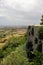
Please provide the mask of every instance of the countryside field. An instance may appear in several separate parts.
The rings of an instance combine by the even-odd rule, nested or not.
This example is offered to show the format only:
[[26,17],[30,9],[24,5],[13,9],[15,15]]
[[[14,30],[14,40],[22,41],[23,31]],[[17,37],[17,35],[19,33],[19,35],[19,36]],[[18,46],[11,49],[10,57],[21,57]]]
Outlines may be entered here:
[[5,44],[8,39],[13,36],[16,37],[20,37],[24,36],[25,32],[26,34],[27,29],[22,29],[24,28],[20,29],[21,28],[12,29],[14,28],[10,29],[11,28],[7,29],[3,28],[5,29],[0,29],[0,48],[2,48]]

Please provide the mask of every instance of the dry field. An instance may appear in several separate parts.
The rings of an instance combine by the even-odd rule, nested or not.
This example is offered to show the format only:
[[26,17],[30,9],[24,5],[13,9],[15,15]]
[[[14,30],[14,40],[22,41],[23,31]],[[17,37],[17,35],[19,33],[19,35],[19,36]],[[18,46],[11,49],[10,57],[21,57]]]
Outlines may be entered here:
[[15,30],[8,30],[0,31],[2,33],[6,35],[4,38],[0,38],[0,48],[2,48],[5,44],[5,43],[9,38],[10,37],[15,36],[13,37],[17,37],[22,36],[26,33],[27,29],[17,29]]

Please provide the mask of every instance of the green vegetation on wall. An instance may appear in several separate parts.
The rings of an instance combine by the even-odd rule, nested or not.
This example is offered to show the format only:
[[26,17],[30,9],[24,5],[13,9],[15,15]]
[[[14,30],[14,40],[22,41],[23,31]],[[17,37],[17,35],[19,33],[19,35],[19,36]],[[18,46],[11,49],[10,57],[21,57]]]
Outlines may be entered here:
[[39,31],[39,39],[41,39],[42,41],[43,37],[43,26],[40,27],[38,33]]

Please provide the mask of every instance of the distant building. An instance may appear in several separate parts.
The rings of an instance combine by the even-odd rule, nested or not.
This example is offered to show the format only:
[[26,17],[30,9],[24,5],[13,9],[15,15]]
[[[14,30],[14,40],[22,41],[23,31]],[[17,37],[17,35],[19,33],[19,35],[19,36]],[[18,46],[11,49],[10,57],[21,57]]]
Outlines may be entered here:
[[[43,52],[43,38],[41,41],[39,38],[39,34],[38,36],[39,32],[38,34],[39,27],[43,26],[43,25],[32,25],[28,26],[27,34],[27,38],[28,44],[27,45],[31,44],[29,43],[31,42],[33,46],[29,46],[32,47],[33,50],[36,50],[40,42],[41,46],[41,52]],[[42,35],[43,37],[43,34]],[[28,48],[29,50],[29,47]],[[39,47],[39,49],[40,49],[40,48]]]

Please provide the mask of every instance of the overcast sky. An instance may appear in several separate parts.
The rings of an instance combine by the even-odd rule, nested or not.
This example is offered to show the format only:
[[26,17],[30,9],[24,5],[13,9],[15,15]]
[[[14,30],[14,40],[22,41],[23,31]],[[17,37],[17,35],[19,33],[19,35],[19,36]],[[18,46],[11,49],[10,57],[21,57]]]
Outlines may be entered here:
[[6,25],[4,26],[9,25],[13,25],[11,26],[16,25],[16,26],[19,25],[24,25],[35,24],[39,24],[40,22],[41,16],[43,13],[43,0],[0,0],[0,25]]

